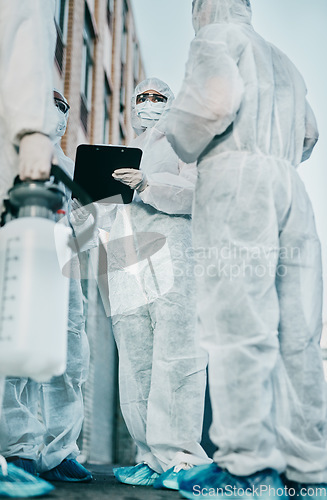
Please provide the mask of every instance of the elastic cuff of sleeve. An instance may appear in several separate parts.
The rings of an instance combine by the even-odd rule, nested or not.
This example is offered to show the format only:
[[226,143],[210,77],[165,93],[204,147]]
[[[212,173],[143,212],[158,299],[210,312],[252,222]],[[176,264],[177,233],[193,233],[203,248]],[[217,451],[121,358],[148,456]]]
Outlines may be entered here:
[[141,193],[150,185],[146,182],[145,184],[138,189],[137,188],[138,193]]
[[50,138],[50,136],[49,135],[39,131],[35,130],[31,131],[32,130],[26,130],[22,131],[16,135],[13,142],[15,146],[19,147],[19,145],[21,141],[25,136],[35,134],[40,134]]

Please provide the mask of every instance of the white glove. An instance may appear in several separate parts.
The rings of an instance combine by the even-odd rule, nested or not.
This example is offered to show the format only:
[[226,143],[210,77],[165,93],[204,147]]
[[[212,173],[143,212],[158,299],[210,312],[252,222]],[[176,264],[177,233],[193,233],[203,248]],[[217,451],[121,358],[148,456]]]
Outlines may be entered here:
[[51,165],[54,154],[54,146],[49,137],[41,133],[35,132],[37,133],[27,134],[23,136],[20,142],[19,153],[19,176],[21,180],[31,179],[35,180],[40,179],[48,179],[50,176]]
[[136,189],[139,193],[143,191],[148,186],[147,179],[144,173],[140,170],[129,168],[122,168],[114,171],[112,175],[114,179],[123,183],[127,185],[132,189]]
[[80,203],[76,198],[74,198],[71,203],[70,222],[71,222],[73,226],[79,226],[83,224],[88,218],[90,216],[90,212],[87,211]]

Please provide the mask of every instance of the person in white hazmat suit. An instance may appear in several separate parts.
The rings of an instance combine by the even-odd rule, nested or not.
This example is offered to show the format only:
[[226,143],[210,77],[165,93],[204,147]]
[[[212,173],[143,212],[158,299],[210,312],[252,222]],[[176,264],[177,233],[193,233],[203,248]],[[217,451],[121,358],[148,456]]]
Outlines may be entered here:
[[[195,165],[187,165],[179,160],[160,129],[160,118],[170,107],[174,97],[168,85],[156,78],[149,78],[137,85],[132,100],[132,125],[138,136],[129,145],[143,150],[140,169],[119,169],[114,172],[113,177],[136,190],[132,204],[118,207],[115,220],[111,228],[108,249],[109,279],[109,292],[113,331],[119,354],[119,385],[121,410],[129,431],[137,445],[139,465],[114,469],[115,477],[123,483],[178,489],[177,476],[192,466],[211,462],[200,445],[202,429],[207,357],[199,348],[195,326],[195,296],[191,239],[191,212],[195,180]],[[126,250],[126,263],[121,262],[122,248],[109,246],[121,241],[128,241],[128,235],[132,235],[135,253],[140,259],[133,262],[132,253]],[[165,244],[158,250],[156,244],[162,237]],[[149,244],[153,235],[153,252],[149,250]]]
[[[19,174],[22,179],[44,179],[49,176],[53,151],[53,145],[50,137],[57,120],[56,111],[53,105],[53,61],[56,38],[54,19],[55,7],[55,0],[44,1],[40,0],[9,0],[0,0],[0,72],[1,76],[0,87],[0,212],[8,190],[12,186],[14,178]],[[54,487],[45,481],[35,477],[12,464],[7,464],[4,458],[0,455],[0,496],[25,497],[43,495],[51,491]],[[4,378],[0,376],[0,414],[4,389]]]
[[[209,354],[209,383],[214,422],[210,430],[211,439],[217,447],[213,464],[186,472],[179,487],[186,498],[193,498],[195,484],[199,499],[203,488],[223,488],[227,485],[273,487],[284,486],[278,473],[285,473],[286,481],[293,481],[301,497],[300,482],[315,487],[320,484],[326,494],[327,468],[326,431],[326,388],[319,342],[322,328],[322,284],[321,253],[311,203],[295,167],[309,157],[318,137],[316,121],[306,98],[306,87],[302,77],[289,59],[278,49],[259,36],[251,26],[251,7],[248,0],[193,0],[193,23],[196,35],[191,45],[184,82],[165,122],[167,138],[181,159],[190,162],[199,159],[193,218],[193,231],[196,259],[203,272],[197,273],[198,299],[197,305],[202,344]],[[313,498],[320,496],[314,489]]]
[[[45,479],[52,481],[85,482],[92,480],[92,475],[80,464],[75,460],[79,453],[76,442],[81,430],[84,414],[82,385],[87,379],[89,360],[89,348],[85,330],[83,310],[83,298],[80,280],[70,279],[68,330],[67,367],[63,375],[52,378],[49,382],[40,384],[28,378],[7,377],[3,402],[3,412],[0,422],[0,449],[8,461],[35,475],[39,473]],[[54,101],[57,108],[57,118],[55,148],[55,156],[57,164],[72,178],[74,170],[74,162],[66,156],[60,146],[60,140],[66,130],[69,111],[69,106],[64,96],[58,91],[54,89]],[[38,408],[40,404],[43,423],[38,419]],[[66,189],[67,200],[71,193]]]

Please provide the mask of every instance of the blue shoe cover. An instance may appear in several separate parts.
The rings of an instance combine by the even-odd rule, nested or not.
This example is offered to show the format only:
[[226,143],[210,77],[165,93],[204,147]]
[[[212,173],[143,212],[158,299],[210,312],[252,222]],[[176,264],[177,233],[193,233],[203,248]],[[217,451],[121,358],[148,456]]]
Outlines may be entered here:
[[302,500],[316,500],[322,498],[327,498],[327,484],[325,483],[310,483],[302,484],[301,482],[300,486],[299,495],[299,499]]
[[145,463],[141,463],[136,465],[137,466],[114,468],[113,471],[115,476],[118,481],[125,484],[145,486],[152,486],[156,480],[160,475],[154,471]]
[[236,476],[231,474],[226,470],[221,469],[217,464],[213,463],[209,465],[197,466],[185,472],[179,483],[179,490],[183,497],[189,499],[214,498],[218,498],[222,500],[238,500],[242,497],[248,500],[255,499],[268,500],[274,498],[281,500],[285,500],[289,498],[285,492],[285,487],[277,471],[271,469],[267,469],[248,476]]
[[322,498],[327,498],[327,483],[300,483],[288,480],[285,478],[284,480],[287,491],[290,497],[298,498],[298,500],[316,500]]
[[153,485],[155,489],[163,489],[163,488],[175,490],[179,490],[179,482],[184,475],[186,471],[186,470],[182,469],[177,472],[175,472],[175,467],[173,467],[169,469],[164,473],[160,475]]
[[42,496],[47,494],[55,488],[51,484],[26,472],[21,468],[17,467],[10,462],[7,466],[7,476],[5,472],[6,467],[0,465],[0,497],[23,498]]
[[90,482],[92,479],[92,474],[85,468],[74,459],[64,459],[59,465],[52,469],[41,474],[41,477],[49,481],[72,482]]
[[37,476],[37,472],[36,461],[29,459],[17,457],[18,458],[12,459],[7,459],[7,462],[12,464],[22,469],[26,472],[35,476]]

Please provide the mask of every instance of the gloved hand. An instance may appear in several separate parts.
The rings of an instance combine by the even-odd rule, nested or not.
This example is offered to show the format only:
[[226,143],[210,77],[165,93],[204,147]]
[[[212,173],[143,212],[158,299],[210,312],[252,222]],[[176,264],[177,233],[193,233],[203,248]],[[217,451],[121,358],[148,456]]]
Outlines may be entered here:
[[70,222],[71,222],[73,226],[77,226],[81,225],[87,220],[91,213],[87,211],[76,198],[74,198],[71,203]]
[[127,185],[132,189],[136,189],[139,193],[143,191],[148,186],[147,179],[144,173],[140,170],[129,168],[121,168],[123,169],[118,169],[114,171],[112,175],[114,179],[119,181]]
[[27,134],[23,136],[20,142],[19,153],[19,176],[21,180],[31,179],[35,180],[40,179],[49,179],[52,160],[54,155],[54,146],[49,137],[41,133],[35,132],[37,133]]

